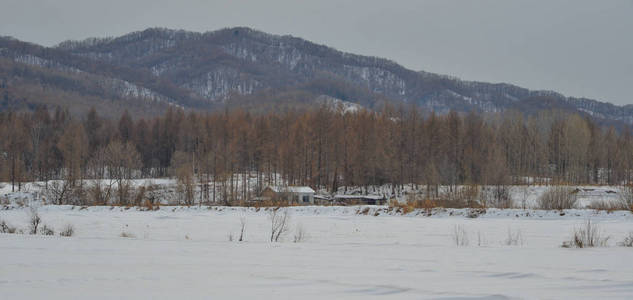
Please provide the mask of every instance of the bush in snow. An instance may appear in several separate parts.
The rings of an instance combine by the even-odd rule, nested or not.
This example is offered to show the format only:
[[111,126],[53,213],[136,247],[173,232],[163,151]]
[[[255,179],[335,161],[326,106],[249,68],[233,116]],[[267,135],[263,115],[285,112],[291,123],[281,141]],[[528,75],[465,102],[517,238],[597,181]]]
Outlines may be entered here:
[[539,208],[549,210],[557,210],[570,209],[575,207],[577,200],[577,196],[573,189],[569,187],[563,186],[552,186],[545,191],[538,199]]
[[39,233],[43,235],[48,235],[50,236],[55,234],[53,228],[49,227],[45,224],[40,228]]
[[626,247],[633,247],[633,231],[630,231],[626,237],[625,237],[623,241],[618,244],[619,246]]
[[106,205],[110,200],[113,195],[114,191],[114,181],[112,180],[107,181],[103,180],[95,180],[87,187],[87,192],[88,202],[94,205]]
[[583,225],[576,228],[574,230],[570,241],[563,242],[562,247],[569,248],[579,248],[600,247],[606,247],[609,238],[608,236],[604,237],[598,225],[592,222],[588,219]]
[[633,185],[628,185],[623,187],[620,191],[619,196],[619,201],[622,209],[626,209],[632,211],[633,213]]
[[124,231],[122,233],[121,231],[120,237],[129,238],[135,238],[135,235],[131,233]]
[[29,228],[29,233],[34,235],[38,233],[38,228],[42,221],[40,216],[37,211],[37,209],[32,207],[30,211]]
[[296,243],[303,242],[307,238],[306,233],[304,227],[300,224],[298,224],[295,231],[293,242]]
[[65,204],[80,205],[84,205],[88,204],[88,196],[87,192],[82,185],[78,184],[73,180],[63,180],[59,181],[52,181],[47,185],[47,189],[45,193],[48,199],[49,199],[55,204],[61,205]]
[[482,208],[473,208],[469,209],[466,216],[469,218],[476,218],[486,213],[486,209]]
[[59,235],[65,237],[70,237],[74,235],[74,226],[70,224],[67,224],[62,231],[59,232]]
[[456,246],[460,247],[467,246],[469,245],[469,241],[467,232],[464,227],[464,226],[460,224],[461,225],[455,225],[455,226],[452,233],[452,238]]
[[485,235],[480,231],[478,231],[477,234],[477,244],[479,247],[483,247],[488,246],[488,241]]
[[457,186],[439,195],[438,199],[440,206],[448,208],[453,208],[480,207],[480,187],[477,185],[468,185],[464,186]]
[[607,200],[595,200],[590,203],[587,207],[591,209],[599,210],[603,210],[609,212],[611,212],[616,210],[629,209],[622,205],[618,202]]
[[3,220],[1,220],[0,223],[0,233],[14,233],[16,232],[16,228],[11,226]]
[[512,246],[522,246],[524,243],[524,239],[521,230],[519,230],[513,231],[509,226],[508,231],[508,233],[505,242],[504,240],[505,245]]

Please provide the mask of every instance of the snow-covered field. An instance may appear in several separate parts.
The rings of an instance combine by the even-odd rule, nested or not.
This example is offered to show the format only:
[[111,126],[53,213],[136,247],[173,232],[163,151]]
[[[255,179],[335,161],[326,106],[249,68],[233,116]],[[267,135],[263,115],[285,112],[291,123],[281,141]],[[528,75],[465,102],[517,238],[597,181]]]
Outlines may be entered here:
[[[0,299],[240,299],[257,297],[261,299],[373,299],[378,298],[429,299],[577,299],[633,299],[633,249],[615,246],[633,227],[633,217],[630,212],[596,212],[592,210],[569,210],[562,217],[559,213],[534,210],[491,210],[477,219],[466,218],[464,210],[439,211],[430,218],[416,212],[402,216],[378,207],[312,207],[289,207],[291,229],[280,243],[270,243],[270,224],[266,210],[222,207],[162,207],[157,211],[104,207],[42,206],[38,211],[44,223],[58,230],[71,223],[77,231],[73,237],[14,234],[0,234]],[[559,246],[569,238],[573,228],[589,218],[598,223],[603,234],[610,236],[609,247],[586,249],[567,249]],[[27,228],[30,210],[26,208],[13,208],[0,211],[0,219],[19,228]],[[465,227],[469,241],[467,246],[458,247],[453,240],[455,226]],[[241,218],[246,222],[245,242],[229,241],[229,235],[238,238]],[[292,242],[296,229],[302,227],[307,234],[307,240],[297,243]],[[508,231],[521,236],[517,245],[507,245]],[[121,237],[122,231],[131,234],[132,238]]]

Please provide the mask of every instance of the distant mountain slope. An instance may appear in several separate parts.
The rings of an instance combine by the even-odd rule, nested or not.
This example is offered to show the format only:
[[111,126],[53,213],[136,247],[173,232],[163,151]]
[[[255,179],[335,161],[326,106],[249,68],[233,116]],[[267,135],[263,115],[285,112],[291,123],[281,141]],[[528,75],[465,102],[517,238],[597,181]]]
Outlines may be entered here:
[[124,97],[147,98],[195,109],[215,109],[224,105],[273,106],[279,103],[309,105],[318,103],[325,96],[341,101],[357,103],[371,109],[385,102],[411,104],[442,113],[450,110],[492,112],[515,109],[529,113],[553,107],[590,115],[597,119],[633,123],[633,106],[619,106],[588,99],[569,98],[551,91],[534,91],[508,84],[465,81],[447,76],[409,70],[389,60],[345,53],[295,37],[272,35],[248,28],[238,27],[203,33],[154,28],[128,34],[120,37],[63,42],[51,49],[6,39],[0,43],[0,56],[31,65],[43,66],[65,72],[78,70],[113,80],[112,86],[100,85]]

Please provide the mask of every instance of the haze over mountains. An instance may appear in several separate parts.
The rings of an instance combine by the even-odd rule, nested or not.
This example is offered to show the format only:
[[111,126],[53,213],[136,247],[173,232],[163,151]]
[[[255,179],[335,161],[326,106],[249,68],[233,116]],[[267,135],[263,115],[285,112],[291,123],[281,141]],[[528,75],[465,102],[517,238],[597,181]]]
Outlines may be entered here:
[[0,38],[0,109],[30,109],[40,104],[68,106],[73,113],[80,113],[94,106],[103,114],[114,116],[127,109],[138,115],[150,115],[159,113],[169,106],[177,106],[189,109],[212,111],[237,106],[249,109],[266,110],[342,103],[351,110],[360,106],[370,109],[379,109],[385,103],[408,106],[414,104],[425,109],[443,113],[453,110],[459,111],[498,112],[510,109],[516,109],[526,113],[555,108],[589,115],[602,122],[633,124],[633,105],[618,106],[590,99],[568,97],[552,91],[535,91],[508,84],[465,81],[452,77],[407,69],[387,59],[345,53],[295,37],[273,35],[248,28],[238,27],[203,33],[153,28],[115,38],[93,38],[82,41],[65,41],[55,47],[49,48],[8,38]]

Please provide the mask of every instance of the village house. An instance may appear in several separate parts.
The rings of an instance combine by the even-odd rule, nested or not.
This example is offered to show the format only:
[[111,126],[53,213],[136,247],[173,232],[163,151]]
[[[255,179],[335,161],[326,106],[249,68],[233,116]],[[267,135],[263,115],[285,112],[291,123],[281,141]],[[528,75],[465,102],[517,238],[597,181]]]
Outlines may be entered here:
[[310,205],[315,203],[314,197],[316,192],[308,186],[287,186],[283,187],[273,186],[268,186],[262,191],[260,199],[265,200],[285,200],[289,203],[302,204]]

